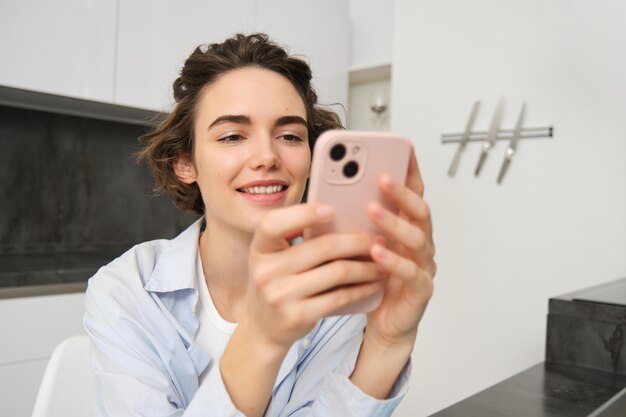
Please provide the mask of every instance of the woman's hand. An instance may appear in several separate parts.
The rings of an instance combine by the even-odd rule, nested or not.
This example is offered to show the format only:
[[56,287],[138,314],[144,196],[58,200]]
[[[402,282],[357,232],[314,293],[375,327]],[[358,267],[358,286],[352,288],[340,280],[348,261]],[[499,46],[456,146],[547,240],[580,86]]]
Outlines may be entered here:
[[310,204],[304,204],[273,210],[262,218],[257,226],[250,249],[249,264],[250,279],[246,295],[245,310],[220,360],[220,369],[225,386],[234,404],[247,416],[262,416],[271,396],[273,384],[285,355],[294,342],[311,331],[318,320],[346,306],[366,298],[382,289],[381,273],[373,261],[346,260],[350,258],[368,256],[374,243],[373,237],[363,234],[327,234],[290,247],[289,241],[310,226],[332,221],[333,213],[331,208]]
[[328,234],[311,239],[292,247],[288,246],[290,239],[301,234],[304,229],[311,226],[332,221],[334,213],[330,207],[311,204],[303,204],[271,211],[259,223],[251,246],[249,266],[250,282],[246,301],[247,313],[240,325],[253,330],[267,345],[287,349],[297,340],[312,330],[318,320],[340,309],[370,296],[381,289],[384,284],[379,269],[374,262],[349,259],[368,256],[375,242],[373,237],[365,234]]
[[371,256],[381,269],[390,275],[386,283],[383,300],[377,309],[368,314],[368,322],[366,330],[366,338],[382,346],[413,345],[416,335],[418,326],[433,291],[433,278],[436,272],[436,265],[434,260],[435,250],[432,234],[432,221],[429,207],[423,199],[424,188],[415,155],[411,154],[406,184],[395,184],[388,175],[380,179],[379,186],[385,197],[399,209],[399,215],[395,215],[376,203],[372,203],[367,209],[370,217],[390,240],[387,245],[381,241],[372,247]]
[[417,328],[433,291],[433,280],[436,270],[434,259],[435,250],[432,235],[432,225],[429,208],[423,199],[423,185],[414,154],[411,154],[406,184],[394,184],[386,174],[380,179],[379,186],[384,196],[400,210],[397,216],[373,201],[368,208],[368,215],[386,236],[390,242],[379,242],[372,246],[371,256],[381,270],[389,274],[385,286],[383,298],[379,306],[367,315],[367,325],[355,367],[350,378],[362,391],[376,398],[383,399],[387,398],[412,352],[417,332]]

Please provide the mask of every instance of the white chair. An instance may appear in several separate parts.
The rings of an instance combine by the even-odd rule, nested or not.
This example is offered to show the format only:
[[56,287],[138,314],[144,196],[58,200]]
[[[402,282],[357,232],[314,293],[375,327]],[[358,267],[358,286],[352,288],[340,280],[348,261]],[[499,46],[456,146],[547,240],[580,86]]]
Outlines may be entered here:
[[92,388],[93,378],[90,366],[90,341],[87,335],[78,335],[64,340],[57,346],[51,356],[45,371],[34,406],[32,417],[88,417],[92,415]]

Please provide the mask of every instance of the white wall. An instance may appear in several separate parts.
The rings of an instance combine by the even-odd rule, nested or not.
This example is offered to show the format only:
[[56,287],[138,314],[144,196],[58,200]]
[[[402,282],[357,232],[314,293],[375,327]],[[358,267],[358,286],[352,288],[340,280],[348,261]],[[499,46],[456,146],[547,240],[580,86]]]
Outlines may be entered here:
[[[626,54],[626,3],[615,1],[596,2],[563,0],[546,1],[480,0],[469,2],[449,0],[395,1],[391,129],[413,139],[426,185],[426,198],[432,207],[439,264],[434,297],[422,325],[414,355],[412,388],[395,415],[399,417],[428,415],[543,360],[548,298],[626,276]],[[495,181],[506,146],[505,141],[494,148],[479,179],[473,176],[480,145],[469,145],[454,180],[445,175],[456,147],[439,143],[442,132],[462,132],[473,101],[481,98],[483,105],[475,128],[486,130],[500,94],[505,95],[506,105],[503,127],[512,128],[523,99],[527,101],[526,126],[555,126],[554,140],[524,140],[501,187]]]

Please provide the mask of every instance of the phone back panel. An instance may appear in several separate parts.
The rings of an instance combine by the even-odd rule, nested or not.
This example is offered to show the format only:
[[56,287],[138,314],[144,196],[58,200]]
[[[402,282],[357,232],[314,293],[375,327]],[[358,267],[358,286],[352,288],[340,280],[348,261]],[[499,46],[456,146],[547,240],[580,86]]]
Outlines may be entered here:
[[[369,233],[380,233],[367,214],[368,204],[372,201],[377,201],[391,211],[397,212],[396,208],[387,201],[379,190],[378,183],[381,174],[387,173],[398,183],[405,183],[412,146],[411,142],[399,136],[387,133],[359,132],[334,130],[326,132],[319,137],[314,150],[308,194],[308,201],[329,204],[335,209],[335,215],[333,223],[318,226],[305,230],[304,238],[308,239],[326,233],[364,232]],[[383,297],[383,289],[366,298],[334,312],[337,315],[367,313],[377,308]],[[345,152],[335,152],[338,144],[345,146]]]
[[[305,238],[331,232],[364,232],[379,233],[367,214],[368,204],[372,201],[377,201],[391,211],[397,212],[396,208],[387,201],[379,190],[378,182],[381,174],[387,173],[398,183],[405,183],[412,146],[410,141],[394,134],[378,132],[358,132],[334,130],[326,132],[319,137],[314,150],[307,201],[329,204],[335,209],[335,220],[331,223],[310,229],[305,234]],[[331,152],[337,144],[343,144],[346,148],[345,156],[338,160],[333,159]],[[344,171],[354,172],[345,167],[351,162],[355,162],[358,168],[357,172],[352,178],[347,178]]]

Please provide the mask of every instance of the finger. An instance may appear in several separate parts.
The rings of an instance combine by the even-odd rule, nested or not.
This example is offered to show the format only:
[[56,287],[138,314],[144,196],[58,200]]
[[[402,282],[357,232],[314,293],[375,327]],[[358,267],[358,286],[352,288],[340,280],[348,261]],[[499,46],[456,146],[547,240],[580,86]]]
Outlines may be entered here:
[[382,241],[382,236],[359,233],[357,234],[328,234],[313,238],[291,247],[268,254],[260,254],[264,260],[256,264],[254,278],[258,285],[272,285],[271,292],[275,292],[281,297],[292,291],[291,286],[294,282],[293,277],[304,272],[318,268],[333,261],[349,259],[363,261],[371,261],[370,254],[371,247],[375,242]]
[[404,213],[410,220],[414,220],[422,225],[425,232],[428,236],[432,234],[432,222],[430,208],[422,197],[406,186],[397,183],[387,174],[383,174],[380,179],[379,186],[385,197],[398,207],[400,211]]
[[284,286],[289,288],[293,297],[299,299],[307,298],[333,289],[337,287],[375,281],[379,280],[383,278],[383,274],[375,262],[369,261],[338,260],[320,266],[316,268],[298,275],[290,277],[290,283]]
[[325,234],[303,242],[277,255],[277,261],[285,265],[287,269],[293,273],[297,273],[311,269],[323,264],[334,260],[341,259],[364,257],[369,257],[370,248],[376,241],[377,236],[360,233],[353,233],[351,234]]
[[364,300],[382,290],[386,282],[384,279],[377,281],[342,287],[309,298],[303,301],[300,306],[303,312],[313,318],[325,317],[330,316],[342,309],[358,302]]
[[368,213],[373,222],[384,232],[388,234],[391,238],[405,247],[412,256],[411,257],[420,265],[425,266],[429,264],[434,256],[434,245],[432,241],[432,236],[417,226],[398,216],[393,214],[384,208],[378,202],[371,202],[368,207]]
[[376,244],[372,248],[371,254],[376,263],[384,270],[392,275],[410,283],[415,287],[419,286],[420,279],[425,279],[432,280],[436,272],[436,265],[432,259],[427,265],[420,267],[414,262],[401,256],[394,252],[380,245]]
[[299,235],[303,229],[317,224],[321,224],[329,222],[333,219],[334,213],[333,208],[327,205],[305,204],[301,204],[271,211],[260,220],[256,228],[251,248],[260,253],[268,253],[287,248],[289,245],[289,240],[294,237]]
[[424,186],[422,178],[415,154],[414,149],[412,149],[410,158],[409,163],[406,182],[406,186],[415,192],[420,196],[423,197],[424,193]]

